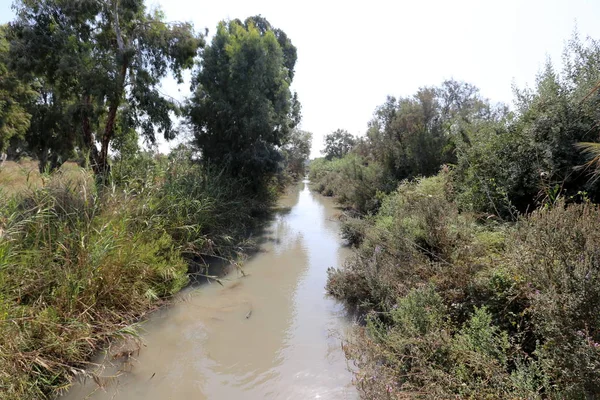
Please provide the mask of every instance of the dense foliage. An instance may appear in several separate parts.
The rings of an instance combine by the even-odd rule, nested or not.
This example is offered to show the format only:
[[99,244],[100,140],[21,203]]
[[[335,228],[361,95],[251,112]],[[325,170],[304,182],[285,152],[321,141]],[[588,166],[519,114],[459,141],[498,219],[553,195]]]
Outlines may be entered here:
[[[560,74],[548,63],[532,89],[517,90],[514,112],[481,98],[473,85],[450,81],[437,88],[423,88],[413,97],[397,100],[391,97],[377,110],[366,134],[344,158],[312,161],[309,174],[316,190],[335,197],[349,210],[344,214],[342,234],[357,250],[342,269],[330,269],[327,290],[357,309],[365,322],[344,345],[347,355],[355,361],[357,386],[364,398],[592,398],[599,397],[600,331],[595,310],[600,306],[597,222],[600,218],[598,197],[597,162],[599,108],[600,42],[572,40],[565,51],[565,66]],[[588,156],[581,147],[594,157],[587,165]]]
[[235,20],[220,23],[210,45],[205,48],[200,66],[193,79],[195,90],[188,106],[189,122],[195,136],[195,141],[205,162],[215,164],[235,176],[242,176],[259,184],[261,179],[273,176],[278,170],[278,165],[281,160],[279,148],[285,144],[293,128],[298,124],[300,116],[298,97],[290,91],[296,59],[296,49],[283,31],[273,28],[263,17],[252,17],[243,22]]
[[0,153],[5,152],[11,140],[16,139],[23,138],[29,126],[31,117],[24,105],[34,94],[32,89],[17,78],[14,71],[9,70],[8,66],[9,60],[9,41],[7,37],[7,26],[0,26]]
[[597,124],[599,100],[597,94],[587,97],[600,78],[600,42],[589,40],[586,46],[574,39],[569,45],[565,54],[565,65],[560,75],[549,63],[538,77],[535,88],[516,92],[516,111],[509,119],[485,122],[470,128],[471,136],[459,145],[456,173],[460,197],[465,205],[475,210],[482,210],[508,217],[516,211],[525,212],[560,194],[564,196],[576,196],[584,192],[588,198],[598,201],[598,187],[586,171],[576,167],[586,164],[587,158],[575,145],[582,141],[590,142],[598,140]]
[[[55,117],[48,121],[41,116],[43,124],[32,124],[36,136],[47,135],[46,122],[57,130],[52,140],[72,148],[79,146],[89,153],[91,164],[96,174],[106,177],[109,170],[109,148],[114,137],[117,124],[140,129],[150,141],[155,141],[155,131],[162,132],[167,140],[174,137],[171,114],[178,111],[177,104],[159,92],[159,83],[169,72],[182,81],[182,71],[191,68],[199,47],[203,45],[202,37],[193,33],[192,25],[185,23],[166,23],[160,11],[148,12],[143,0],[121,2],[108,0],[90,1],[23,0],[15,3],[17,18],[11,25],[14,35],[10,58],[15,71],[19,71],[23,80],[36,80],[42,89],[37,105],[42,105],[50,112],[58,112],[64,121],[58,124]],[[54,147],[50,143],[48,152]]]

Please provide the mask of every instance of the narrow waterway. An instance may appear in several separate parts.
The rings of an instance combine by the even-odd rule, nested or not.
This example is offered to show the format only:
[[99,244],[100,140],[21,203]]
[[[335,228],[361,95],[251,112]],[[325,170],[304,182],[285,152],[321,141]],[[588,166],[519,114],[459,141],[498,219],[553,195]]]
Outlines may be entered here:
[[[122,373],[102,390],[91,379],[84,385],[76,385],[64,399],[215,399],[357,399],[341,346],[341,339],[350,324],[342,306],[325,295],[326,267],[341,265],[349,252],[339,239],[339,225],[334,216],[337,212],[332,201],[310,191],[305,181],[280,200],[280,211],[262,237],[261,251],[244,264],[245,278],[234,272],[225,277],[224,287],[215,283],[185,292],[176,304],[157,314],[142,326],[144,346],[127,368],[128,372]],[[116,366],[103,371],[104,375],[116,374]]]

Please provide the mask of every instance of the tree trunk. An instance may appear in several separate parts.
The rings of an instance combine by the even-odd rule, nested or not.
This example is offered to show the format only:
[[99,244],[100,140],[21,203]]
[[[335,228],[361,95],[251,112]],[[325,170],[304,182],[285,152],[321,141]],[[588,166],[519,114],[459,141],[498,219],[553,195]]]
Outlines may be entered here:
[[83,101],[85,107],[82,124],[84,144],[89,150],[89,157],[92,169],[99,183],[107,183],[110,172],[110,166],[108,156],[110,143],[114,136],[117,113],[125,91],[125,81],[129,65],[129,61],[119,24],[119,17],[118,0],[114,0],[114,28],[116,36],[117,46],[116,51],[117,61],[120,65],[120,69],[114,91],[109,97],[108,107],[109,107],[103,134],[100,143],[100,151],[96,145],[96,138],[91,126],[89,118],[89,111],[92,107],[90,94],[84,96]]
[[89,151],[89,159],[93,171],[96,176],[100,175],[101,170],[99,167],[99,154],[95,142],[95,137],[92,131],[89,119],[88,113],[91,107],[91,95],[84,95],[83,101],[85,108],[82,119],[83,140],[85,145]]
[[128,62],[126,58],[124,58],[119,77],[119,80],[117,88],[117,92],[110,103],[105,127],[101,142],[101,147],[98,159],[98,165],[101,177],[104,181],[108,178],[110,171],[110,166],[108,160],[108,152],[110,143],[114,136],[115,126],[118,108],[120,105],[124,91],[125,80],[128,67]]
[[101,181],[106,182],[110,173],[110,166],[108,160],[108,152],[111,140],[113,139],[118,108],[120,105],[125,89],[125,81],[129,65],[129,61],[126,52],[126,47],[121,32],[119,24],[119,1],[115,0],[114,5],[114,27],[117,44],[117,60],[121,62],[121,68],[117,77],[118,81],[115,90],[109,104],[109,109],[103,135],[101,141],[101,146],[97,161],[97,165],[98,171],[97,175]]
[[117,101],[113,101],[109,107],[109,111],[108,113],[105,127],[101,142],[101,146],[98,158],[98,164],[100,175],[105,179],[107,178],[110,172],[110,166],[108,160],[108,152],[111,140],[114,135],[114,128],[117,112]]
[[42,174],[46,172],[48,163],[48,154],[49,150],[47,144],[44,144],[40,152],[37,154],[38,158],[38,167],[40,174]]

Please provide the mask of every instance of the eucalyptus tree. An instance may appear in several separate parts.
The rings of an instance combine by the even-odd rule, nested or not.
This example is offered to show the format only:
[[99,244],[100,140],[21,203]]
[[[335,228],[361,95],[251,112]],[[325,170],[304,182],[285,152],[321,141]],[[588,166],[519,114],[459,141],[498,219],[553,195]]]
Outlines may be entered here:
[[[12,25],[15,36],[10,50],[13,70],[33,75],[49,86],[53,97],[72,100],[72,105],[67,112],[78,143],[88,152],[93,171],[104,180],[109,172],[108,152],[119,121],[124,129],[137,128],[151,143],[156,140],[155,131],[162,133],[167,140],[175,136],[172,113],[180,113],[178,104],[159,90],[161,80],[171,73],[182,83],[182,72],[192,67],[199,48],[204,44],[202,35],[196,34],[189,23],[168,23],[160,10],[149,11],[142,0],[18,0],[15,4],[17,19]],[[62,131],[58,140],[68,140],[71,133]]]

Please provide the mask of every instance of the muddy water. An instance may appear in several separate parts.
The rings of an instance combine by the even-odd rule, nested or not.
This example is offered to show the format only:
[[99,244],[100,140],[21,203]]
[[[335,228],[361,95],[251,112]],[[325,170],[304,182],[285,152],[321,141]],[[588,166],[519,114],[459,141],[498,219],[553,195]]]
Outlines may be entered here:
[[340,344],[349,323],[341,306],[325,295],[326,267],[341,265],[349,250],[343,247],[339,239],[338,224],[332,217],[337,213],[331,200],[312,193],[305,182],[280,200],[281,209],[262,238],[264,242],[259,253],[251,258],[244,266],[247,277],[241,277],[235,272],[228,275],[223,287],[214,283],[184,293],[181,300],[145,323],[143,338],[144,346],[127,368],[128,372],[117,373],[118,365],[101,371],[104,376],[119,375],[102,390],[92,381],[74,387],[64,398],[69,399],[253,399],[351,399],[357,398]]

